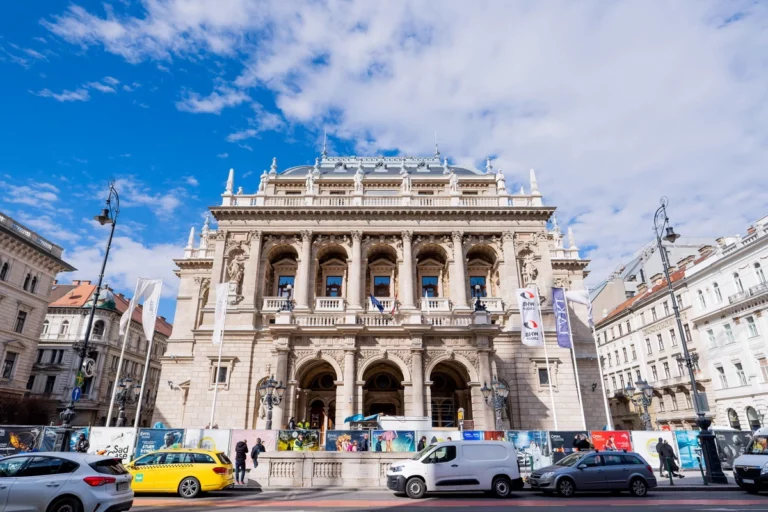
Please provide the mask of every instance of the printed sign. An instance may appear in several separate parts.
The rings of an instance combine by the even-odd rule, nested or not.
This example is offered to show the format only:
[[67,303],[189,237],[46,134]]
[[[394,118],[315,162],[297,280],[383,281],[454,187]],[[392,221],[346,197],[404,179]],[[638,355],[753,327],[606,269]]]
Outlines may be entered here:
[[463,438],[461,431],[453,430],[422,430],[420,431],[416,431],[417,444],[416,449],[417,452],[432,444],[440,442],[462,440]]
[[92,427],[89,438],[90,447],[88,453],[92,453],[120,458],[125,463],[130,462],[133,457],[136,438],[136,429],[127,427]]
[[34,451],[39,443],[44,428],[40,426],[4,426],[0,428],[0,457],[11,455],[18,453]]
[[503,441],[507,441],[506,431],[483,431],[484,440]]
[[261,439],[262,444],[266,452],[274,452],[276,449],[276,442],[278,431],[272,430],[235,429],[231,431],[231,437],[230,456],[231,460],[235,460],[235,448],[238,441],[246,441],[249,451],[248,457],[250,460],[250,452],[255,444],[257,439]]
[[[57,429],[56,427],[45,427],[43,433],[39,449],[41,451],[57,451],[55,444]],[[74,428],[71,434],[69,446],[70,446],[69,450],[72,452],[76,452],[76,445],[79,438],[80,434],[84,434],[87,439],[89,435],[89,427],[83,427],[81,428]]]
[[410,452],[415,451],[416,444],[415,441],[415,431],[393,430],[376,430],[372,432],[372,451],[383,452]]
[[591,449],[591,445],[587,431],[549,431],[550,444],[553,454],[552,459],[553,463],[556,463],[567,455],[580,450]]
[[661,460],[657,449],[657,445],[660,439],[664,440],[673,447],[677,453],[676,446],[675,437],[672,432],[664,431],[631,431],[631,438],[633,451],[641,455],[645,460],[654,470],[658,470],[661,465]]
[[623,450],[632,451],[632,445],[629,431],[591,431],[591,440],[593,445],[596,450],[619,451]]
[[138,433],[138,439],[135,453],[137,458],[152,452],[163,449],[181,448],[184,435],[184,429],[155,429],[141,428]]
[[320,448],[320,430],[280,430],[278,436],[278,451],[318,451]]
[[207,450],[229,453],[230,437],[231,430],[221,429],[186,429],[184,435],[183,446],[186,448],[199,448]]
[[674,431],[679,451],[680,465],[682,469],[699,469],[699,457],[703,468],[704,464],[704,460],[701,454],[701,450],[698,438],[699,431]]
[[325,435],[325,451],[355,452],[370,451],[372,450],[371,434],[367,431],[354,430],[356,431],[327,431]]
[[507,440],[515,446],[520,464],[520,469],[526,469],[530,471],[540,468],[548,466],[552,464],[552,454],[549,445],[548,435],[546,431],[507,431]]
[[723,469],[733,469],[733,464],[735,459],[744,453],[751,443],[752,434],[748,432],[730,431],[712,431],[715,435],[718,454]]
[[482,440],[484,438],[483,433],[482,431],[481,431],[466,430],[462,432],[463,438],[463,440],[467,440],[476,441]]
[[522,322],[521,329],[521,337],[523,344],[531,346],[542,346],[543,342],[541,326],[542,326],[539,312],[538,295],[535,289],[517,289],[516,292]]

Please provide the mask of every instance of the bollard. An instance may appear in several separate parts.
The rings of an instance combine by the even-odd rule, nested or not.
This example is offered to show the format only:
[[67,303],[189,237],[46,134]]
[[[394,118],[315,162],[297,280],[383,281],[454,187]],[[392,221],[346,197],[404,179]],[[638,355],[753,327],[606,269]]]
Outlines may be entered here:
[[709,485],[706,478],[702,463],[701,455],[697,455],[697,458],[704,485]]
[[665,461],[667,468],[671,487],[672,486],[674,486],[673,473],[671,469],[670,459],[669,457],[665,457]]

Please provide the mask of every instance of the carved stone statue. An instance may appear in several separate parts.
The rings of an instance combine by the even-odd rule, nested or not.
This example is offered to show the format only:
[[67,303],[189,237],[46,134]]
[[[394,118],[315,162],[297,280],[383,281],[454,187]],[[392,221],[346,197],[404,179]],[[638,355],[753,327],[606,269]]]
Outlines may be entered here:
[[501,194],[507,192],[506,188],[506,184],[504,175],[501,169],[499,169],[495,176],[497,189],[497,193]]
[[410,193],[412,184],[410,175],[404,167],[402,167],[400,173],[402,179],[401,188],[402,193]]
[[233,257],[227,267],[227,271],[229,282],[235,284],[237,293],[240,293],[240,287],[241,287],[244,274],[244,263],[245,257],[241,254],[240,254],[234,258]]
[[356,172],[354,176],[354,193],[363,193],[363,188],[364,172],[361,165],[359,165]]
[[459,181],[458,177],[455,172],[452,171],[449,178],[449,186],[450,190],[452,193],[457,192],[459,192]]
[[243,187],[241,186],[239,187],[238,188],[236,194],[238,195],[242,195],[243,193]]
[[269,179],[269,175],[266,170],[264,170],[260,178],[259,186],[258,190],[260,193],[265,192]]
[[315,177],[313,171],[310,169],[307,174],[305,182],[305,193],[308,194],[313,194],[314,192],[314,181]]
[[535,282],[538,275],[538,271],[534,263],[534,254],[528,250],[523,256],[521,264],[521,276],[523,281],[523,285],[527,286],[530,284]]

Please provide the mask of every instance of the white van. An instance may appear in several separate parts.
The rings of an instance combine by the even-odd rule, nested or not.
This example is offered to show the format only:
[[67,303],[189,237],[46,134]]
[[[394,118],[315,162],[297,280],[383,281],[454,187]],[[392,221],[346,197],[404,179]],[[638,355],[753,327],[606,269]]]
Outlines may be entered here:
[[733,467],[734,478],[737,484],[743,489],[749,493],[757,493],[764,490],[768,490],[768,428],[764,427],[757,430],[743,455],[741,455],[734,460]]
[[408,461],[393,463],[387,474],[387,487],[397,493],[405,493],[411,498],[421,498],[428,492],[459,491],[489,491],[499,498],[507,498],[513,490],[523,489],[515,447],[511,443],[500,441],[449,441],[430,445]]

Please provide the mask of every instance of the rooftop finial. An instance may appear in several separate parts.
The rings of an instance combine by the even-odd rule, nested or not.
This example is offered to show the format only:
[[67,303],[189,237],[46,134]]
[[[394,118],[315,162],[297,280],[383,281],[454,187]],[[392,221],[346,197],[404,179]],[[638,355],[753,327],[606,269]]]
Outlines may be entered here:
[[558,233],[562,232],[560,230],[556,216],[557,215],[553,215],[552,220],[553,231]]
[[575,242],[573,231],[571,227],[569,227],[567,231],[569,243],[569,249],[573,250],[577,249]]
[[521,185],[520,191],[520,195],[526,195],[525,193],[524,186]]
[[493,172],[493,166],[490,157],[487,157],[486,160],[486,173],[490,174],[491,173]]
[[205,218],[201,233],[201,236],[206,236],[209,232],[209,222],[210,214],[208,213],[207,212]]
[[447,158],[446,156],[443,160],[443,174],[449,174],[451,171],[449,167]]
[[540,194],[540,193],[537,182],[534,169],[530,169],[529,173],[531,189],[531,194],[534,195]]
[[228,178],[226,184],[226,186],[225,193],[230,194],[232,194],[234,186],[234,170],[232,167],[229,171]]
[[324,160],[327,156],[327,130],[324,130],[324,135],[322,152],[321,155]]
[[273,157],[271,166],[270,167],[270,174],[277,174],[277,161],[276,157]]
[[440,154],[439,148],[438,146],[437,133],[435,130],[435,157],[439,158]]
[[[199,246],[199,249],[203,249],[203,250],[207,249],[208,240],[209,232],[209,214],[207,211],[204,223],[201,232],[201,238]],[[202,252],[205,254],[205,251]]]
[[191,227],[187,244],[186,248],[188,249],[192,249],[194,244],[195,227]]
[[315,173],[319,173],[319,158],[316,158],[315,161],[314,167],[313,169]]

